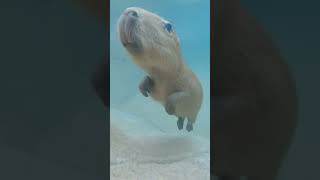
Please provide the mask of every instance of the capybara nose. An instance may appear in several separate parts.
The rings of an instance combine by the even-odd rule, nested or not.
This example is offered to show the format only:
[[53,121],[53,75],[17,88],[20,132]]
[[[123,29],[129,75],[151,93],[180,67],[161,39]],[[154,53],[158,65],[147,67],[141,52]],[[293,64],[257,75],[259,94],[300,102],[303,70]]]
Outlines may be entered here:
[[127,11],[126,9],[125,15],[127,15],[131,17],[137,18],[138,16],[138,14],[135,10],[129,9]]

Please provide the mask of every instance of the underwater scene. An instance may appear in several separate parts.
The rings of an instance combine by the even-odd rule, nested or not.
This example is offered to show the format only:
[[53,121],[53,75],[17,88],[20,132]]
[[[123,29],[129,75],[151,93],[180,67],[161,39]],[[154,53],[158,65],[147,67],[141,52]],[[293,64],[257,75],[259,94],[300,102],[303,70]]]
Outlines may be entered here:
[[[156,180],[160,179],[167,180],[175,179],[194,180],[210,180],[210,0],[165,0],[161,1],[139,0],[110,0],[110,7],[110,138],[110,179],[115,180],[121,179],[140,180]],[[183,91],[178,95],[163,95],[177,88]],[[151,80],[146,81],[145,76],[152,76]],[[134,27],[139,27],[139,31],[134,31]],[[189,96],[184,96],[186,92],[191,92]]]

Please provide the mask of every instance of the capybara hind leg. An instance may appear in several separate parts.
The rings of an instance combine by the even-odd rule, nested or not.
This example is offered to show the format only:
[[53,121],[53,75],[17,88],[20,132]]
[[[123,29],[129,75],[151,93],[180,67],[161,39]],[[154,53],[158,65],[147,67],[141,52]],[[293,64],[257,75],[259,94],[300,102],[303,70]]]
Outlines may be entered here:
[[189,118],[188,117],[187,127],[186,125],[186,130],[189,132],[193,130],[193,126],[194,120]]
[[183,129],[184,121],[185,118],[181,117],[179,117],[177,121],[177,126],[179,130]]
[[177,108],[176,106],[180,104],[182,103],[180,102],[186,101],[184,100],[188,98],[188,97],[187,93],[183,92],[176,92],[174,93],[169,96],[168,97],[166,102],[165,107],[166,112],[170,115],[175,115],[179,116],[181,114],[177,114],[176,110]]
[[[188,121],[187,123],[186,130],[189,132],[193,130],[193,125],[196,119],[195,107],[193,103],[192,98],[188,93],[184,92],[177,92],[170,95],[167,100],[165,107],[166,110],[169,115],[175,115],[178,117],[187,117]],[[179,121],[178,119],[178,128],[181,129],[183,128],[183,121],[181,120]]]

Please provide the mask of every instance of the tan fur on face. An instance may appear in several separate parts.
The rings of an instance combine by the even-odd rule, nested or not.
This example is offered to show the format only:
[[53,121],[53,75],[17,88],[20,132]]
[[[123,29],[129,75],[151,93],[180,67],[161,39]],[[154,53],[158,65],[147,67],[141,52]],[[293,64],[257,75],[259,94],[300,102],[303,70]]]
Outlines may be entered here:
[[[154,99],[165,105],[169,95],[176,92],[183,91],[189,93],[190,97],[176,106],[176,116],[187,117],[195,120],[198,112],[202,103],[202,89],[200,83],[192,71],[187,67],[182,58],[179,41],[176,32],[169,32],[164,29],[163,24],[169,22],[155,14],[140,8],[132,7],[125,11],[132,10],[137,12],[139,16],[133,29],[131,30],[134,35],[134,39],[139,40],[142,51],[139,53],[132,53],[129,49],[128,51],[135,63],[141,67],[155,82],[155,86],[151,94]],[[124,27],[120,27],[123,17],[120,17],[119,24],[119,29]],[[123,35],[123,30],[119,30],[120,36]]]

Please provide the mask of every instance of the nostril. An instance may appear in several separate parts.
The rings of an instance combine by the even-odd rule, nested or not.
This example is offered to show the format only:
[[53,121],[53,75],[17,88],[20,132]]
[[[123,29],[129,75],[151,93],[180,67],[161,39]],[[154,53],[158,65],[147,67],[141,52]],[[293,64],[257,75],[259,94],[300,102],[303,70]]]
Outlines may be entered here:
[[138,13],[137,12],[133,10],[130,10],[125,13],[130,16],[138,18],[136,17],[138,17]]

